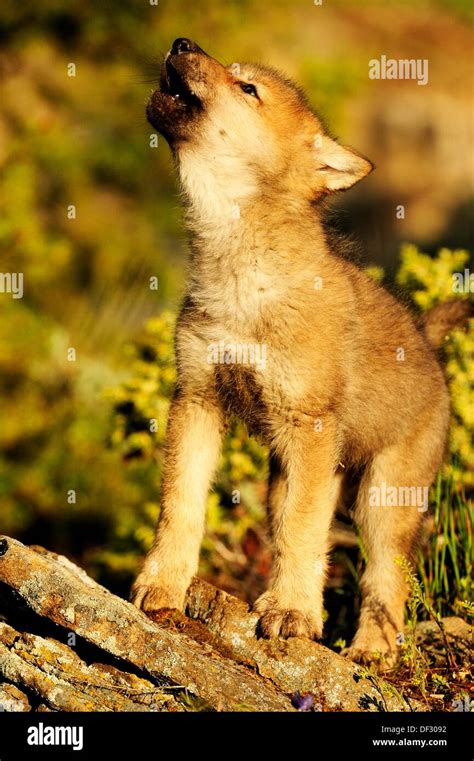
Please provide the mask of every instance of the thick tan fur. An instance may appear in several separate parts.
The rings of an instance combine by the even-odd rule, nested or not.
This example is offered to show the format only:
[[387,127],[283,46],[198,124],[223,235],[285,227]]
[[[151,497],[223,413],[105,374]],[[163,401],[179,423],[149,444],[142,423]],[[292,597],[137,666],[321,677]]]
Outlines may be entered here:
[[457,326],[463,325],[473,314],[473,307],[472,302],[466,299],[462,300],[458,299],[438,304],[423,315],[422,328],[430,344],[435,348],[440,347],[450,331]]
[[[359,628],[347,655],[362,662],[382,652],[388,665],[395,659],[397,634],[402,631],[406,586],[397,558],[411,555],[424,508],[403,502],[374,508],[369,501],[372,487],[428,488],[442,460],[449,419],[449,400],[443,374],[431,346],[465,318],[464,307],[444,305],[426,317],[423,332],[405,307],[351,263],[337,256],[328,243],[318,203],[329,191],[348,188],[371,171],[370,162],[330,138],[298,89],[275,72],[255,65],[225,68],[191,43],[180,52],[177,42],[164,67],[162,90],[153,95],[148,108],[149,120],[166,135],[175,157],[185,199],[192,251],[188,292],[176,329],[178,383],[170,414],[160,519],[156,539],[132,590],[135,604],[147,612],[165,606],[183,607],[186,590],[197,566],[205,519],[205,503],[216,466],[227,416],[235,412],[270,446],[271,462],[268,508],[274,560],[269,588],[255,603],[263,636],[321,636],[323,627],[323,596],[329,549],[329,531],[342,483],[341,466],[362,473],[354,513],[369,559],[362,579],[363,599]],[[266,347],[266,365],[209,361],[209,347],[218,343]],[[180,99],[172,98],[168,77],[181,89]],[[241,83],[254,84],[258,95],[242,91]]]

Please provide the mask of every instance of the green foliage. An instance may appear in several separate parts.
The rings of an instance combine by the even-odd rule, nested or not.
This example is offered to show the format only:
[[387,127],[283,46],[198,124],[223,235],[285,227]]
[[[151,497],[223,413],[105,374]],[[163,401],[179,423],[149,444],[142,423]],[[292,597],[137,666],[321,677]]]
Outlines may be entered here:
[[433,532],[429,535],[426,546],[419,552],[418,569],[428,604],[439,614],[467,616],[474,599],[474,585],[472,567],[474,554],[473,531],[474,518],[471,504],[466,499],[463,491],[456,488],[454,469],[447,477],[439,474],[434,492]]

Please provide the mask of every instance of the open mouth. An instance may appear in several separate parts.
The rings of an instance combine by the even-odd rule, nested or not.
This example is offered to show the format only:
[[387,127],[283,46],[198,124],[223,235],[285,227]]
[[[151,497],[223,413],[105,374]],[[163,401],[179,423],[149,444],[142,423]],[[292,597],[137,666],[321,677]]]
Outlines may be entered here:
[[146,107],[147,120],[169,141],[183,138],[204,108],[204,104],[194,91],[192,82],[201,80],[201,74],[197,55],[177,54],[171,51],[167,56],[162,66],[160,80],[160,87],[152,93]]
[[163,67],[160,85],[160,89],[162,94],[170,96],[177,105],[183,105],[188,108],[200,107],[200,100],[187,84],[185,76],[177,70],[173,64],[171,57],[168,57]]

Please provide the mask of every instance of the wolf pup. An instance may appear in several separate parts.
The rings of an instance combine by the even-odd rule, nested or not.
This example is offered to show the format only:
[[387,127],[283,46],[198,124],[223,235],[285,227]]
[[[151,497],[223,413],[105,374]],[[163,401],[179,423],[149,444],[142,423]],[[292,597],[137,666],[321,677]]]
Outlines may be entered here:
[[[300,89],[276,72],[258,64],[224,67],[189,39],[176,39],[163,64],[160,89],[153,93],[146,108],[149,121],[169,141],[184,194],[191,245],[190,280],[176,330],[178,381],[169,416],[160,516],[156,539],[133,586],[133,603],[147,613],[163,607],[183,608],[189,583],[196,570],[205,521],[205,503],[216,466],[227,416],[237,414],[270,448],[268,514],[274,557],[269,589],[254,604],[263,637],[322,636],[323,600],[331,522],[344,484],[344,472],[357,472],[361,477],[353,513],[369,557],[362,579],[363,600],[358,630],[347,655],[357,661],[369,661],[382,654],[387,665],[395,661],[398,635],[403,629],[407,588],[398,558],[411,556],[424,509],[413,496],[428,489],[442,461],[449,420],[448,392],[434,351],[450,329],[467,319],[467,302],[451,301],[429,312],[419,326],[401,304],[351,263],[337,255],[325,231],[320,203],[328,193],[348,189],[371,172],[372,164],[351,148],[341,146],[327,134]],[[392,495],[386,506],[374,506],[373,491]]]

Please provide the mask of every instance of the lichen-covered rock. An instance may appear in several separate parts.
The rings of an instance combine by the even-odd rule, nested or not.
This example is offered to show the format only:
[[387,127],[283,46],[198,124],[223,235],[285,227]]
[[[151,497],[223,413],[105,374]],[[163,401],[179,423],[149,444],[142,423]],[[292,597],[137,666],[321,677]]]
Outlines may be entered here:
[[5,712],[28,712],[32,710],[28,699],[26,695],[14,685],[6,683],[0,684],[0,711]]
[[187,594],[187,617],[177,611],[159,611],[151,620],[129,603],[113,595],[66,558],[37,547],[29,548],[7,537],[0,537],[0,581],[19,594],[29,609],[62,628],[65,635],[73,633],[96,649],[100,660],[100,651],[121,660],[115,665],[84,662],[74,650],[57,640],[30,633],[20,633],[6,624],[0,624],[0,676],[39,696],[44,710],[126,711],[151,710],[293,711],[292,695],[310,693],[312,710],[331,711],[379,711],[422,710],[413,699],[409,704],[386,682],[321,645],[298,637],[286,641],[256,639],[257,619],[243,602],[198,579],[194,580]]
[[[44,701],[45,706],[53,710],[74,711],[134,711],[167,710],[174,701],[173,697],[156,688],[154,684],[133,674],[125,673],[112,666],[97,664],[88,665],[69,647],[58,641],[27,633],[20,633],[5,623],[0,623],[0,675],[24,687]],[[5,704],[4,710],[14,710]]]
[[[209,710],[240,711],[293,711],[290,697],[279,690],[273,683],[235,662],[224,657],[210,645],[199,643],[183,634],[157,626],[131,604],[115,596],[93,581],[71,563],[45,553],[33,551],[15,540],[1,536],[2,550],[0,557],[0,581],[18,593],[32,610],[104,651],[131,664],[163,685],[179,687],[188,692],[190,697],[202,701]],[[29,671],[28,678],[41,678],[43,688],[45,675],[31,673],[32,664],[19,658],[17,653],[9,653],[8,671],[17,674],[12,681],[21,680],[21,673]],[[82,707],[73,710],[112,710],[96,708],[97,698],[95,693],[82,693],[76,697]],[[67,696],[57,692],[55,708],[65,701],[70,705],[70,696],[65,686]]]
[[409,706],[384,680],[377,678],[364,669],[318,643],[299,637],[282,640],[257,639],[255,635],[257,619],[245,603],[199,579],[195,579],[188,590],[187,599],[187,614],[205,624],[208,629],[221,638],[234,655],[248,660],[256,666],[260,674],[269,678],[282,689],[290,693],[310,693],[314,696],[316,708],[323,711],[355,711],[414,710],[415,700]]
[[[422,706],[412,699],[409,706],[389,684],[323,646],[303,638],[294,638],[287,641],[272,641],[257,639],[255,635],[257,619],[249,610],[245,603],[196,577],[190,587],[187,596],[187,608],[188,618],[176,611],[161,611],[153,617],[159,625],[184,634],[200,643],[209,645],[225,657],[254,668],[289,694],[309,692],[314,696],[314,706],[315,710],[342,711],[421,710]],[[69,561],[42,548],[32,548],[44,555],[51,557],[84,577],[84,571]],[[87,577],[89,584],[101,589],[97,583]]]
[[422,647],[424,652],[429,655],[434,665],[442,665],[446,662],[447,650],[452,652],[456,659],[470,663],[472,659],[474,640],[474,627],[459,617],[454,616],[441,619],[440,625],[433,621],[420,622],[416,627],[415,638],[416,644]]

